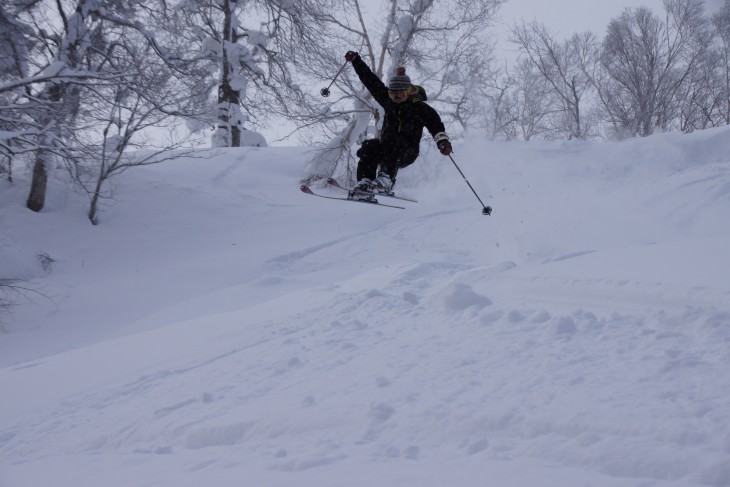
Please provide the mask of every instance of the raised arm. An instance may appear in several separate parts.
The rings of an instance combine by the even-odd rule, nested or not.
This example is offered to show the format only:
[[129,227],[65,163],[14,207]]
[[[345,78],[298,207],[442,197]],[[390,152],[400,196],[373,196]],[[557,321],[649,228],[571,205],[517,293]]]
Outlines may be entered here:
[[381,79],[376,76],[365,62],[363,61],[358,53],[353,51],[349,51],[345,56],[346,60],[351,62],[357,74],[361,81],[379,104],[383,106],[389,102],[388,89]]

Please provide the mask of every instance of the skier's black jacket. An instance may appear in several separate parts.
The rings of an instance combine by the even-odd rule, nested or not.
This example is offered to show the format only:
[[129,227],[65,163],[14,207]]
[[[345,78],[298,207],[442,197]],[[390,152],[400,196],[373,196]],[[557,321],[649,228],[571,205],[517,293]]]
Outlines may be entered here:
[[352,63],[355,70],[364,85],[379,104],[383,107],[385,114],[380,138],[385,149],[405,153],[413,154],[413,160],[418,155],[420,140],[425,126],[433,137],[440,132],[445,132],[445,128],[438,113],[425,102],[426,96],[424,89],[419,90],[419,94],[409,97],[405,102],[395,103],[388,97],[388,88],[370,69],[360,56],[356,56]]

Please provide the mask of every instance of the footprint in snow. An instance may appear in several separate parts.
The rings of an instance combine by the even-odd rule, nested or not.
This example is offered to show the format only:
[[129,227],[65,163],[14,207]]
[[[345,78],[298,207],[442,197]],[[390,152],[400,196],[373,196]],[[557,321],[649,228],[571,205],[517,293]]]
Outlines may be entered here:
[[504,312],[500,310],[493,310],[495,311],[484,312],[480,315],[479,319],[482,326],[488,326],[493,324],[499,321],[504,316]]
[[572,318],[568,316],[564,316],[556,319],[553,324],[553,333],[557,336],[569,336],[574,334],[578,331],[577,326]]
[[420,447],[413,445],[407,447],[402,450],[400,448],[392,446],[387,448],[384,453],[386,458],[397,458],[402,457],[407,459],[414,460],[418,459],[420,455]]
[[421,298],[417,295],[413,293],[409,292],[404,292],[402,297],[404,301],[410,304],[415,305],[419,304]]
[[484,439],[480,439],[469,444],[466,449],[468,455],[473,455],[483,451],[488,448],[489,444],[488,440]]
[[462,311],[472,307],[480,309],[493,304],[492,300],[485,296],[474,291],[471,286],[461,283],[453,284],[452,290],[444,297],[444,304],[447,311]]

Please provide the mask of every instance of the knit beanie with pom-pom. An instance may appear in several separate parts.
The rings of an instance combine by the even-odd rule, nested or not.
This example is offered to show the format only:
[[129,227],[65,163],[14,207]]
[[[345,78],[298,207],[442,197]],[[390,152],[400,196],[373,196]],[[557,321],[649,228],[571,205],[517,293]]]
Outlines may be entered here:
[[406,71],[405,67],[399,67],[395,69],[395,74],[390,79],[388,85],[388,89],[392,91],[405,91],[409,89],[411,85],[410,77],[406,75]]

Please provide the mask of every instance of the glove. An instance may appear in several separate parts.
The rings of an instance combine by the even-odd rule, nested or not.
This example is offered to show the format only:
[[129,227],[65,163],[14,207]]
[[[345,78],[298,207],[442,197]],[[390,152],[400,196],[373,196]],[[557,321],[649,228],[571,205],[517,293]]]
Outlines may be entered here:
[[447,156],[451,154],[452,152],[452,147],[448,139],[442,139],[437,142],[437,146],[439,150],[443,155]]
[[351,62],[355,60],[355,59],[359,57],[359,53],[355,51],[348,51],[345,55],[345,59],[347,62]]

